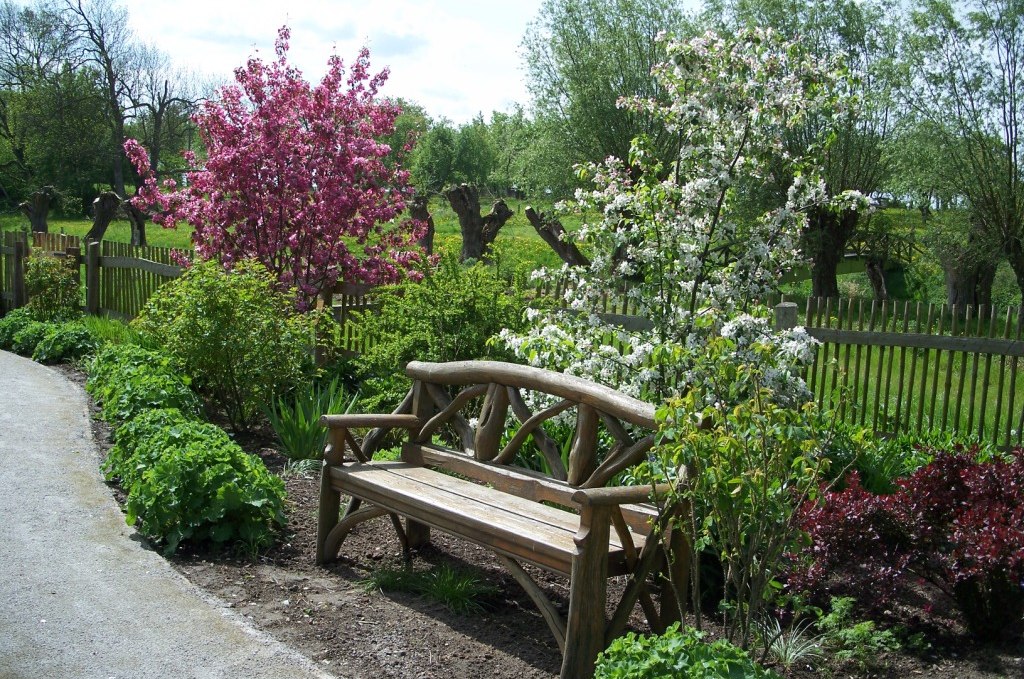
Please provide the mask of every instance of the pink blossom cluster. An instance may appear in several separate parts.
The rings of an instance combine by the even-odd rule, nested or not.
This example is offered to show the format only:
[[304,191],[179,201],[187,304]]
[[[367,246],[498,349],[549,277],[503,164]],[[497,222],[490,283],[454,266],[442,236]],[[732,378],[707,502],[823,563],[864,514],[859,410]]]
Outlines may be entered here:
[[205,160],[186,152],[189,167],[183,187],[170,180],[158,185],[144,148],[131,138],[125,142],[126,153],[144,180],[135,202],[142,209],[155,211],[154,221],[170,228],[183,221],[194,226],[193,242],[199,258],[217,258],[227,266],[244,259],[260,260],[285,286],[294,286],[306,306],[319,292],[339,280],[372,283],[395,282],[406,276],[418,277],[422,253],[415,243],[426,226],[414,220],[399,218],[412,194],[407,171],[383,162],[392,149],[379,140],[392,131],[399,108],[378,98],[378,92],[388,76],[387,69],[371,76],[368,51],[364,48],[347,70],[338,56],[330,56],[327,73],[315,88],[287,60],[290,31],[283,26],[275,44],[276,60],[266,63],[255,56],[235,72],[235,83],[222,88],[215,99],[206,102],[194,119],[206,149]]

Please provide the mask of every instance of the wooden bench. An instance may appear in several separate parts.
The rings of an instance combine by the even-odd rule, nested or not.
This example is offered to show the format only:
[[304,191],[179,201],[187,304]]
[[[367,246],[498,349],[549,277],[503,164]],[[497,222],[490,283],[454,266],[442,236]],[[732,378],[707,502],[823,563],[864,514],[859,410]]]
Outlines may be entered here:
[[[470,361],[438,364],[411,362],[406,371],[415,383],[396,412],[386,415],[326,415],[320,420],[329,430],[320,493],[317,562],[323,564],[335,559],[347,534],[363,520],[389,515],[405,551],[426,543],[432,527],[490,549],[536,604],[563,652],[562,679],[591,677],[596,655],[621,633],[638,602],[655,632],[679,618],[678,594],[685,600],[689,561],[682,533],[671,529],[671,519],[682,507],[656,507],[668,487],[609,485],[624,471],[643,461],[654,444],[654,407],[587,380],[526,366],[488,361]],[[524,562],[570,578],[569,612],[566,621],[520,564]],[[539,424],[574,408],[575,430],[567,458]],[[387,433],[395,428],[409,430],[398,462],[370,461]],[[628,575],[624,593],[610,618],[606,615],[607,577]],[[547,468],[547,474],[522,467],[523,445],[532,435],[534,467]],[[539,402],[552,404],[533,414],[523,390],[545,395]],[[510,412],[519,426],[506,444],[501,444]],[[374,428],[359,445],[351,431],[358,428]],[[350,498],[344,513],[340,512],[342,494]],[[607,450],[600,450],[599,441],[615,441]],[[466,411],[477,414],[473,425]],[[660,608],[653,597],[661,592]],[[458,445],[436,443],[442,438]]]

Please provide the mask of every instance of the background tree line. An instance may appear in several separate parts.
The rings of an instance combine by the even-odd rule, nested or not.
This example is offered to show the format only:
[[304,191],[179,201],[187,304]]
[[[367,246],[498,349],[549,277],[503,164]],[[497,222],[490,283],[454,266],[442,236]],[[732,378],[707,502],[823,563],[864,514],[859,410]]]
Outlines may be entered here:
[[[853,242],[869,257],[868,271],[876,297],[887,297],[883,269],[892,266],[897,244],[925,249],[942,274],[949,302],[990,303],[997,262],[1008,262],[1019,290],[1024,288],[1024,196],[1021,173],[1019,71],[1024,60],[1021,0],[917,0],[913,3],[843,0],[825,4],[808,0],[706,0],[699,11],[686,12],[676,0],[545,0],[522,40],[522,54],[531,102],[455,125],[406,100],[389,143],[421,195],[434,195],[455,184],[471,184],[498,197],[514,195],[543,201],[569,197],[580,185],[574,166],[612,156],[628,159],[633,138],[643,137],[668,174],[679,151],[677,134],[635,108],[619,106],[622,97],[664,100],[650,68],[665,60],[662,32],[685,38],[711,30],[733,31],[753,25],[770,27],[847,69],[845,85],[856,104],[805,120],[779,136],[779,160],[803,153],[825,128],[833,130],[829,143],[811,150],[816,163],[825,170],[824,198],[811,217],[801,245],[812,267],[812,294],[838,295],[837,267]],[[29,6],[6,0],[0,6],[0,200],[9,211],[45,186],[53,186],[66,212],[83,213],[102,188],[124,197],[135,185],[120,142],[129,135],[142,141],[159,176],[181,170],[180,152],[199,144],[189,118],[206,87],[174,67],[172,59],[132,35],[126,9],[112,0],[41,0]],[[773,173],[739,190],[753,214],[791,189]],[[870,203],[901,205],[904,211],[869,209]]]

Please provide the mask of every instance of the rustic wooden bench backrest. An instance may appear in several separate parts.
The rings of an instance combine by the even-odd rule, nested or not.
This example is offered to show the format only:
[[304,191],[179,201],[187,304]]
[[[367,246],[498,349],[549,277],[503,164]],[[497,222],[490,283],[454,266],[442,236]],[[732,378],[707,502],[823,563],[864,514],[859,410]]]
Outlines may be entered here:
[[[654,443],[654,406],[592,382],[528,366],[489,361],[438,363],[413,362],[405,370],[414,381],[413,387],[387,423],[364,439],[361,451],[367,459],[377,450],[388,430],[397,427],[410,429],[410,446],[406,446],[404,457],[424,456],[423,462],[452,470],[483,481],[514,494],[536,494],[535,499],[570,505],[574,489],[604,487],[620,472],[644,460]],[[495,465],[511,465],[530,435],[550,470],[550,479],[561,483],[543,483],[546,475],[514,466],[517,476],[524,473],[537,477],[537,484],[526,486],[495,471]],[[571,409],[576,409],[576,424],[566,466],[559,447],[539,425]],[[464,455],[450,455],[430,445],[432,437],[448,425],[458,434]],[[559,398],[558,402],[534,414],[523,396],[524,389]],[[521,426],[503,447],[501,442],[510,410]],[[597,442],[602,423],[615,442],[610,450],[601,451]],[[483,400],[474,425],[464,411],[482,396]],[[464,387],[451,397],[448,387]],[[630,434],[630,428],[641,431],[639,438]],[[471,459],[488,465],[472,465]]]

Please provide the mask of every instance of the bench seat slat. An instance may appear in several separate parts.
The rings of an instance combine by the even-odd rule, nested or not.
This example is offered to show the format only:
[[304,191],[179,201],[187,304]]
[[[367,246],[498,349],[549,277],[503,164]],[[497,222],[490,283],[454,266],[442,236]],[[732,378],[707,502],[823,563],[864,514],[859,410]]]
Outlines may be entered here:
[[[400,462],[374,462],[330,468],[332,484],[337,490],[415,519],[440,530],[447,531],[516,559],[520,559],[549,570],[566,575],[570,573],[575,544],[573,539],[579,526],[579,517],[573,513],[544,505],[422,467]],[[609,568],[612,573],[625,573],[624,551],[616,535],[610,543]],[[643,543],[643,536],[633,535],[639,549]]]

